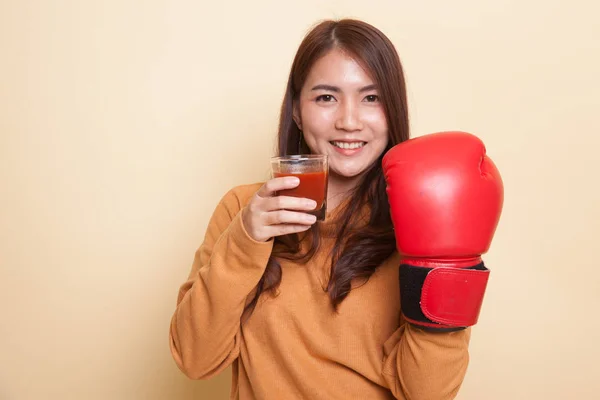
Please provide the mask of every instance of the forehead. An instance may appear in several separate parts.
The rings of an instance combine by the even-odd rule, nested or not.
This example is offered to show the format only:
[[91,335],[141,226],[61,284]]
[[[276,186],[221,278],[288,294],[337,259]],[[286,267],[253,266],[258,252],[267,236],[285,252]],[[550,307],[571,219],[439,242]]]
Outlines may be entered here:
[[324,56],[317,60],[309,72],[305,86],[309,89],[316,84],[327,84],[337,86],[342,89],[347,88],[361,87],[375,83],[369,73],[353,57],[339,49],[333,49]]

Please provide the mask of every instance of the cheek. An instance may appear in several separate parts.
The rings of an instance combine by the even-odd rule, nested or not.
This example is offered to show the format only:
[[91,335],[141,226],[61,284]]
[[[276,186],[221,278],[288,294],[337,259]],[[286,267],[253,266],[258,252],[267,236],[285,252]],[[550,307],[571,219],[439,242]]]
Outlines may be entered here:
[[387,131],[387,122],[383,108],[377,108],[372,110],[367,114],[366,118],[377,132]]
[[377,142],[377,147],[386,146],[389,139],[388,128],[387,120],[383,111],[378,112],[374,111],[375,112],[370,113],[368,119],[367,119],[370,130],[373,135],[372,139]]
[[324,136],[330,132],[331,128],[335,121],[333,110],[322,107],[317,107],[311,104],[307,104],[306,106],[302,107],[301,112],[303,130],[305,134],[313,136],[317,138]]

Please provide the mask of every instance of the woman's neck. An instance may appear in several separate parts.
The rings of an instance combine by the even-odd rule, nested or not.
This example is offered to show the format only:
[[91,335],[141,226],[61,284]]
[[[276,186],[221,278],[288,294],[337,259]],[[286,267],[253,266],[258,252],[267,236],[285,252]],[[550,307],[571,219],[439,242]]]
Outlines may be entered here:
[[356,186],[359,184],[361,176],[358,176],[350,178],[342,177],[335,175],[331,174],[328,179],[327,205],[328,210],[332,210],[336,208],[339,204],[343,202]]

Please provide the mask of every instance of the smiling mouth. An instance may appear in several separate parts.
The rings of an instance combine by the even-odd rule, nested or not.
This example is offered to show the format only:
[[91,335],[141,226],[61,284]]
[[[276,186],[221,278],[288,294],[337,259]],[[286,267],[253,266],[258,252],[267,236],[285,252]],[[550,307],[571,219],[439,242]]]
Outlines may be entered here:
[[365,144],[366,146],[366,142],[361,141],[353,142],[349,142],[331,141],[330,143],[334,146],[339,148],[342,149],[352,150],[362,148]]

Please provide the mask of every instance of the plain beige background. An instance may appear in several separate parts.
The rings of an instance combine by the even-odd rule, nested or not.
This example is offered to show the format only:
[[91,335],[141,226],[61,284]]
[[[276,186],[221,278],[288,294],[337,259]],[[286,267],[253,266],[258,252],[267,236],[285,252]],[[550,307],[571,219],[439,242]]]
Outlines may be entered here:
[[230,371],[209,382],[190,382],[175,367],[168,349],[168,329],[179,285],[184,281],[215,203],[230,186],[266,179],[274,143],[279,104],[293,55],[305,32],[321,18],[358,17],[377,25],[395,42],[406,69],[414,136],[449,128],[474,132],[484,140],[505,181],[505,210],[491,250],[485,258],[492,273],[479,324],[474,328],[470,365],[459,400],[551,399],[597,399],[600,386],[598,359],[600,264],[596,252],[600,230],[599,148],[600,142],[600,25],[596,24],[600,6],[585,0],[329,1],[98,1],[2,0],[0,10],[0,400],[90,400],[227,399]]

